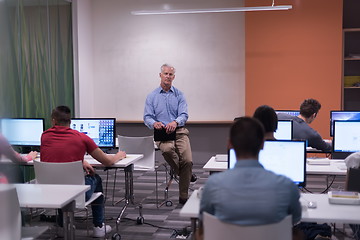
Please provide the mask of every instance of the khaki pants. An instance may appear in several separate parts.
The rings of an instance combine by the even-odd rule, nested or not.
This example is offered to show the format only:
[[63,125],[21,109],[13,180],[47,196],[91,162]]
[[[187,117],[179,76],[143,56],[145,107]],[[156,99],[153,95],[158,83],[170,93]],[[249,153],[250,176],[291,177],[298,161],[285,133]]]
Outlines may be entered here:
[[165,160],[175,172],[179,177],[179,197],[182,199],[188,199],[188,190],[192,174],[192,155],[190,143],[189,138],[189,132],[186,128],[182,127],[177,129],[176,130],[176,140],[172,141],[156,142],[157,146],[162,152],[162,154]]

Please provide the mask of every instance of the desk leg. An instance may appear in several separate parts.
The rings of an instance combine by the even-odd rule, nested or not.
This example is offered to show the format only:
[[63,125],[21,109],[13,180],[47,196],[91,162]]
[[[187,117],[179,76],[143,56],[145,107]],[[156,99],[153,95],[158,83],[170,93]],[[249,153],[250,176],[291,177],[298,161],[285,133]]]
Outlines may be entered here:
[[191,218],[191,224],[192,236],[192,240],[195,240],[195,234],[197,226],[197,219],[199,218]]
[[133,171],[134,167],[133,164],[132,164],[125,168],[124,167],[125,177],[125,199],[130,201],[133,205],[134,203],[134,199],[133,182]]
[[120,212],[116,222],[116,228],[117,234],[119,231],[119,227],[121,219],[129,203],[134,204],[134,200],[133,181],[133,171],[134,167],[133,164],[132,164],[125,168],[124,167],[125,177],[125,203]]
[[75,205],[75,201],[73,201],[69,203],[69,204],[62,208],[63,214],[63,221],[64,235],[64,239],[67,240],[74,240],[75,238],[74,219],[74,213]]

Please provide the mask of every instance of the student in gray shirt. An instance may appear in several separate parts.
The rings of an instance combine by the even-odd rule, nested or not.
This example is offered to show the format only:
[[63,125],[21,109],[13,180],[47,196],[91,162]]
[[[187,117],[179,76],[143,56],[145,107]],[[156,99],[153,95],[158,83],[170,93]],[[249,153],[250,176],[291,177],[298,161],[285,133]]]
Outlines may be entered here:
[[320,102],[314,99],[307,99],[303,101],[300,107],[300,116],[292,116],[288,114],[282,113],[278,113],[278,120],[293,120],[293,138],[297,140],[308,140],[308,146],[324,151],[331,151],[332,146],[331,143],[324,141],[319,133],[309,126],[315,119],[321,107]]

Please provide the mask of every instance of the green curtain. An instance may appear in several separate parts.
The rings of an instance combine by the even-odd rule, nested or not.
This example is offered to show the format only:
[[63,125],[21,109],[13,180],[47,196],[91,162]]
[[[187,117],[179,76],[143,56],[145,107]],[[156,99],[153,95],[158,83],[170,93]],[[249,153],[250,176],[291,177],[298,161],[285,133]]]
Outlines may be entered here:
[[1,103],[0,112],[0,117],[27,117],[31,118],[40,117],[46,119],[46,127],[50,127],[50,115],[53,108],[59,105],[66,105],[74,109],[73,51],[72,46],[72,36],[71,3],[64,0],[6,0],[0,2],[0,99]]

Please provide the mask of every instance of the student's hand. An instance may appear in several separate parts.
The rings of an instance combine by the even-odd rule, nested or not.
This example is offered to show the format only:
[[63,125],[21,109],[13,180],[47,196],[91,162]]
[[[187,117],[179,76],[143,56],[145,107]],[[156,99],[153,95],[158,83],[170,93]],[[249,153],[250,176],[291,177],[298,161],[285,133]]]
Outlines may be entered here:
[[153,125],[155,129],[159,129],[158,130],[163,128],[164,127],[165,127],[163,123],[161,122],[155,122]]
[[30,161],[35,159],[37,155],[37,152],[36,151],[32,151],[26,156],[29,160]]
[[177,126],[177,122],[175,121],[171,121],[173,122],[168,123],[165,128],[166,129],[166,133],[168,133],[168,134],[173,132],[175,131]]
[[122,159],[126,158],[126,153],[124,151],[120,151],[118,152],[117,152],[115,156],[117,160],[118,161]]
[[95,175],[95,171],[93,167],[85,160],[83,160],[83,168],[85,171],[87,175],[95,176],[93,175]]

